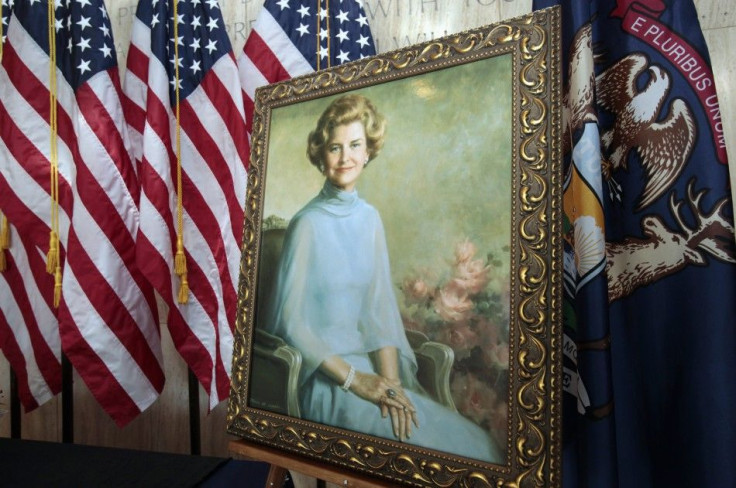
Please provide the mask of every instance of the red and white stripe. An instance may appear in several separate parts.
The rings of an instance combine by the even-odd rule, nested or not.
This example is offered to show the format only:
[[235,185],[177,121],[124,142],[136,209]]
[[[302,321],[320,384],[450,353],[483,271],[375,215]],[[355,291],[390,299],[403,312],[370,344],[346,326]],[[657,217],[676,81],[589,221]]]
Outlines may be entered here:
[[252,130],[252,116],[254,109],[255,92],[258,87],[306,74],[314,71],[310,63],[294,45],[289,37],[267,9],[263,8],[260,12],[238,59],[238,67],[243,91],[245,108],[247,116],[247,131],[249,135]]
[[[155,298],[152,290],[135,263],[135,242],[139,219],[136,203],[138,192],[135,170],[126,146],[126,129],[122,111],[120,82],[117,69],[98,73],[74,92],[61,74],[57,73],[59,190],[59,234],[63,263],[62,299],[57,314],[63,351],[98,401],[119,426],[125,425],[156,400],[163,388],[164,378]],[[32,244],[44,259],[48,248],[50,197],[49,58],[18,22],[11,22],[3,55],[3,67],[0,71],[2,132],[6,155],[2,163],[2,184],[5,188],[0,198],[0,206],[24,240],[33,235]],[[34,272],[34,279],[45,281],[45,276]],[[17,239],[11,247],[15,253]]]
[[238,72],[232,53],[219,59],[205,76],[202,82],[180,105],[183,218],[183,235],[190,291],[188,304],[178,304],[177,298],[180,282],[174,271],[174,257],[176,249],[176,120],[169,94],[169,82],[166,69],[152,53],[150,28],[136,18],[133,25],[125,79],[126,115],[135,149],[141,184],[140,212],[141,225],[137,243],[138,261],[144,273],[169,307],[168,326],[177,349],[210,396],[210,408],[228,397],[236,308],[246,182],[246,163],[249,151]]

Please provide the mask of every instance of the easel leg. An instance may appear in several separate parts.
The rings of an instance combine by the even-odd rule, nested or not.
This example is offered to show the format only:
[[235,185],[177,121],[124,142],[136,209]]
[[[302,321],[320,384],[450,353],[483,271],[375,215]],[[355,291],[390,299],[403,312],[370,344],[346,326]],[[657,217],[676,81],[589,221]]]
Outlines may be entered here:
[[266,481],[265,488],[283,488],[286,478],[288,472],[287,469],[271,464]]

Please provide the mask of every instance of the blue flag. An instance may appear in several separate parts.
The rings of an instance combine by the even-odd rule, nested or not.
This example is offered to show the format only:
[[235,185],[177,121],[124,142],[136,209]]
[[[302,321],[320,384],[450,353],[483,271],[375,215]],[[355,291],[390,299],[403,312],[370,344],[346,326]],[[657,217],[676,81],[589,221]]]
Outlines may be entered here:
[[736,280],[736,253],[731,195],[722,120],[706,46],[692,1],[632,0],[567,1],[534,0],[534,9],[562,5],[564,95],[563,148],[565,155],[564,211],[565,215],[565,327],[563,477],[565,487],[729,487],[736,486]]

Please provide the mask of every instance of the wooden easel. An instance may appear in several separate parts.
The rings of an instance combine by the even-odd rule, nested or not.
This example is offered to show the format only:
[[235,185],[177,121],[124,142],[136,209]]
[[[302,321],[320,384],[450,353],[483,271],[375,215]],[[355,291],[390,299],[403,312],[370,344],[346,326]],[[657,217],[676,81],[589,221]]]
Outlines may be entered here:
[[315,460],[308,460],[286,452],[241,440],[229,441],[229,452],[236,458],[246,459],[265,462],[271,465],[264,488],[282,488],[286,478],[287,471],[291,470],[344,487],[355,488],[395,488],[395,484],[373,478]]

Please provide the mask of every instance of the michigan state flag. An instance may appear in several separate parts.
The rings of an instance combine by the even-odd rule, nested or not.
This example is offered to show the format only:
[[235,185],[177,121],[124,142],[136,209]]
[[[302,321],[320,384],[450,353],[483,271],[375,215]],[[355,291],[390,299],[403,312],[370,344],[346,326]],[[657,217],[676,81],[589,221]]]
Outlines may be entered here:
[[565,243],[565,295],[563,479],[564,487],[736,487],[736,249],[723,124],[706,46],[692,1],[634,0],[563,1],[534,0],[534,9],[562,4],[565,181],[564,185]]

